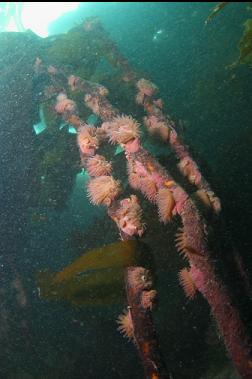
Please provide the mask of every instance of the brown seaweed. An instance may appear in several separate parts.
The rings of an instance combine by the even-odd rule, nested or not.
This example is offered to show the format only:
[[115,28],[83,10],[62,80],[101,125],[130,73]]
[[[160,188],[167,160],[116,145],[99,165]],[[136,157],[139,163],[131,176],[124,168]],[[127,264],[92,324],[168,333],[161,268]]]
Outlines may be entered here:
[[211,22],[213,18],[217,16],[229,3],[230,5],[230,2],[221,2],[217,4],[213,9],[208,17],[205,22],[206,26],[209,22]]
[[77,305],[98,305],[121,304],[124,298],[124,268],[137,265],[142,259],[141,249],[139,250],[137,241],[133,240],[116,242],[100,248],[89,251],[59,272],[54,274],[48,270],[43,271],[38,274],[38,284],[40,296],[45,299],[50,300],[65,300]]
[[246,64],[251,65],[252,63],[252,19],[247,19],[244,25],[245,26],[244,30],[243,35],[239,43],[239,45],[240,55],[238,59],[237,64]]

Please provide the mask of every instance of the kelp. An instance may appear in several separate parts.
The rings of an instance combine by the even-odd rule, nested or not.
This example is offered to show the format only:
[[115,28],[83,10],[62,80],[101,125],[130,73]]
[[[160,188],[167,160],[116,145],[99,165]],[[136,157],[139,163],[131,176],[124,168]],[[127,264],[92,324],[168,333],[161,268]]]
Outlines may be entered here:
[[[252,19],[247,19],[245,23],[244,24],[244,30],[242,38],[240,39],[238,47],[240,52],[239,57],[235,62],[228,66],[230,68],[235,68],[237,65],[242,64],[246,64],[250,66],[251,66],[252,62]],[[220,3],[219,3],[215,6],[205,22],[206,25],[226,7],[226,5],[230,4],[232,2],[222,2]],[[248,3],[247,10],[252,10],[252,2]]]
[[116,304],[121,304],[125,298],[123,282],[124,278],[122,269],[114,268],[108,268],[106,269],[89,271],[61,283],[55,283],[54,278],[55,274],[48,271],[41,272],[38,277],[40,297],[47,300],[64,300],[76,306],[102,306]]
[[244,25],[245,27],[243,34],[243,35],[239,43],[240,56],[239,57],[237,61],[237,64],[246,64],[251,65],[252,63],[252,19],[247,19]]
[[229,2],[221,2],[217,4],[213,9],[208,17],[205,22],[206,26],[209,22],[211,22],[213,18],[214,18],[229,4],[231,3]]
[[85,305],[87,306],[117,304],[121,304],[125,298],[124,289],[124,269],[130,266],[143,265],[145,260],[143,252],[139,243],[134,240],[116,242],[103,247],[92,250],[88,252],[66,267],[61,271],[57,273],[53,273],[48,270],[43,271],[38,274],[38,284],[40,296],[45,299],[50,300],[65,300],[75,305]]

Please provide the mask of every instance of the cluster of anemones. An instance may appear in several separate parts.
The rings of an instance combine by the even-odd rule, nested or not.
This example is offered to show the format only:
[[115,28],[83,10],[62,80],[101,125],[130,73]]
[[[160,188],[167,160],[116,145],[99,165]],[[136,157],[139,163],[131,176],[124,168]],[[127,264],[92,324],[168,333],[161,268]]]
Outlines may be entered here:
[[98,177],[97,177],[90,180],[87,187],[88,196],[91,202],[96,205],[104,205],[108,207],[112,204],[115,199],[121,194],[122,190],[121,183],[119,180],[115,180],[112,176],[103,175]]
[[193,247],[193,242],[184,229],[185,228],[180,228],[179,232],[176,234],[175,245],[180,254],[181,253],[183,257],[189,260],[190,260],[196,256],[202,256],[202,254],[200,251],[196,251],[195,247]]
[[110,175],[112,171],[112,164],[109,162],[101,155],[96,154],[88,159],[86,163],[86,168],[90,176],[96,177],[104,175]]
[[203,203],[206,208],[211,208],[217,213],[219,213],[221,210],[221,206],[220,199],[215,195],[213,191],[204,189],[199,189],[195,194],[196,199],[198,199]]
[[97,92],[99,96],[104,97],[106,97],[109,93],[108,89],[105,86],[98,84],[96,88],[96,92]]
[[142,222],[142,218],[143,212],[136,196],[132,194],[130,197],[122,200],[113,208],[109,212],[109,214],[116,223],[120,231],[124,234],[131,237],[135,235],[142,236],[144,232],[145,228],[145,224]]
[[57,113],[64,114],[65,116],[69,116],[75,112],[76,110],[76,105],[74,101],[70,99],[68,99],[66,94],[62,92],[57,97],[57,102],[55,106],[55,109]]
[[172,192],[176,205],[176,214],[177,212],[180,216],[183,211],[184,207],[189,196],[188,195],[184,190],[184,189],[179,186],[175,184],[173,185],[175,186],[168,186]]
[[156,201],[158,191],[163,185],[165,178],[161,169],[156,162],[155,162],[149,157],[143,157],[143,160],[139,157],[135,158],[128,158],[128,176],[130,185],[135,189],[139,190],[147,197],[149,201],[154,202]]
[[167,142],[169,139],[170,134],[170,130],[165,121],[166,120],[160,120],[157,116],[153,115],[149,115],[151,116],[144,117],[144,123],[147,128],[150,135],[158,136],[165,142]]
[[[131,267],[127,269],[127,279],[129,286],[139,293],[140,297],[140,303],[141,307],[147,310],[152,311],[155,306],[157,302],[157,290],[152,289],[153,283],[151,276],[150,271],[142,267]],[[118,330],[126,337],[130,340],[135,341],[134,332],[134,327],[132,318],[131,313],[131,309],[130,307],[126,310],[118,317],[117,322],[119,325]]]
[[141,191],[142,193],[149,201],[157,204],[160,221],[166,223],[171,220],[172,216],[177,213],[181,214],[186,201],[187,201],[188,197],[187,193],[172,180],[167,177],[166,174],[160,165],[147,154],[143,153],[132,157],[128,156],[128,177],[130,185],[135,189]]
[[145,79],[140,79],[137,83],[138,93],[136,97],[136,100],[137,104],[144,104],[145,97],[150,97],[154,95],[157,92],[158,88],[154,83]]
[[100,115],[100,106],[99,102],[100,100],[99,96],[95,96],[90,94],[86,94],[84,100],[85,103],[87,107],[89,107],[95,114]]
[[183,175],[187,177],[190,182],[191,183],[197,185],[200,183],[201,179],[201,174],[198,167],[194,161],[188,156],[186,156],[179,162],[178,166]]
[[87,155],[94,155],[96,151],[99,146],[99,141],[96,135],[96,128],[92,126],[86,125],[88,124],[83,124],[78,128],[78,132],[77,141],[79,147],[82,154]]
[[116,111],[113,107],[110,102],[107,101],[105,97],[106,95],[106,91],[107,91],[105,87],[98,87],[95,94],[86,94],[84,100],[86,106],[88,107],[97,115],[103,120],[109,120],[114,117],[115,117],[116,113]]
[[106,133],[111,143],[116,144],[120,144],[124,148],[127,153],[133,153],[137,152],[140,148],[140,127],[139,123],[130,116],[119,116],[114,118],[109,122],[103,123],[102,128]]
[[[134,332],[134,328],[131,313],[130,308],[129,308],[119,315],[117,322],[119,324],[118,329],[123,335],[123,336],[129,340],[131,340],[135,341]],[[150,290],[146,290],[142,291],[141,298],[141,305],[144,309],[152,311],[155,306],[157,302],[157,291],[152,289]]]

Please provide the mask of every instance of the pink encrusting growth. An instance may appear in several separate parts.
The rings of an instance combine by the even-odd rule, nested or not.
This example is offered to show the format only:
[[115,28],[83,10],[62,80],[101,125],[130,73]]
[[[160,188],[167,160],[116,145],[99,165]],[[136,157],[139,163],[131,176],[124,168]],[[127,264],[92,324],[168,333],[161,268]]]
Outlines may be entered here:
[[218,325],[219,330],[224,340],[231,357],[235,363],[236,367],[242,378],[249,379],[252,377],[251,368],[252,358],[251,349],[243,323],[241,321],[239,313],[232,303],[226,288],[217,280],[213,271],[213,267],[209,267],[208,271],[202,271],[196,267],[191,267],[191,275],[195,284],[198,289],[207,300],[211,307]]
[[119,180],[115,180],[112,176],[107,176],[103,175],[96,178],[91,179],[88,184],[87,188],[88,194],[88,196],[91,202],[96,205],[104,205],[108,207],[112,204],[115,199],[120,195],[122,191],[121,184]]
[[183,239],[181,247],[185,250],[186,256],[189,260],[191,265],[190,275],[199,292],[207,299],[212,311],[231,357],[241,377],[245,379],[250,379],[252,376],[251,362],[252,356],[246,331],[237,309],[234,305],[232,300],[228,291],[215,272],[215,268],[214,263],[211,259],[211,255],[208,250],[207,241],[207,229],[203,219],[198,212],[195,206],[189,198],[185,204],[181,214],[183,225]]

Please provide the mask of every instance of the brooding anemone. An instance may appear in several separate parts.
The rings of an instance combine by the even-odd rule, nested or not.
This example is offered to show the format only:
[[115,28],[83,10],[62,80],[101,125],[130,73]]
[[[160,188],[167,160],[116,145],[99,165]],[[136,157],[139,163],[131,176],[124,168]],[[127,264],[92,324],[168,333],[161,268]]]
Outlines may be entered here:
[[121,184],[119,180],[115,180],[112,176],[99,176],[99,177],[92,179],[89,181],[87,190],[88,192],[88,196],[91,202],[96,205],[101,205],[110,206],[115,199],[119,196],[122,191]]
[[157,92],[158,88],[156,85],[149,81],[145,79],[140,79],[137,83],[137,87],[139,91],[136,97],[136,100],[137,104],[143,104],[145,99],[145,96],[150,97],[154,95]]
[[127,272],[128,276],[128,281],[129,285],[137,290],[149,290],[153,287],[153,283],[150,271],[143,267],[138,266],[140,267],[132,267],[128,268]]
[[186,156],[179,162],[178,166],[182,174],[186,176],[191,183],[197,185],[200,183],[201,179],[201,175],[199,169],[194,161],[188,156]]
[[124,310],[124,312],[118,317],[117,322],[119,326],[118,325],[118,330],[122,333],[124,337],[128,338],[128,340],[134,340],[134,331],[132,319],[131,315],[129,310]]
[[147,291],[143,291],[142,293],[141,300],[141,304],[143,308],[148,309],[151,311],[153,310],[156,304],[157,300],[157,291],[152,289],[152,290]]
[[98,138],[96,136],[96,129],[87,125],[82,125],[78,130],[78,135],[77,140],[81,153],[88,155],[94,155],[97,148],[98,148],[99,144]]
[[78,90],[78,86],[80,81],[80,78],[76,76],[72,75],[70,75],[68,79],[68,84],[70,87],[72,91],[74,91]]
[[153,115],[152,115],[148,117],[144,117],[144,123],[148,130],[150,134],[151,135],[158,136],[165,142],[167,142],[169,139],[170,134],[170,130],[164,120],[160,120],[157,116]]
[[89,107],[96,115],[100,115],[100,106],[99,102],[100,100],[98,96],[95,96],[90,94],[86,94],[84,100],[85,103],[87,107]]
[[145,229],[145,225],[142,221],[143,212],[141,208],[138,200],[135,195],[131,195],[130,198],[127,198],[120,201],[118,206],[116,205],[115,209],[111,209],[110,214],[112,218],[117,224],[120,230],[124,233],[129,236],[137,235],[141,237],[143,234]]
[[125,149],[129,153],[133,153],[139,150],[140,146],[140,124],[130,116],[118,116],[113,119],[107,126],[107,134],[111,143],[117,144],[121,144]]
[[196,251],[190,244],[188,236],[183,227],[182,227],[176,235],[175,244],[178,251],[182,254],[184,258],[186,258],[190,260],[193,255],[202,255],[201,253]]
[[76,105],[74,101],[67,98],[67,95],[63,93],[60,93],[57,97],[57,102],[55,108],[56,112],[61,114],[66,113],[71,113],[75,111],[76,109]]
[[158,208],[159,217],[162,222],[166,223],[171,220],[175,206],[175,201],[172,192],[167,188],[160,188],[157,194],[156,200]]
[[97,154],[87,160],[86,168],[90,176],[96,177],[106,175],[110,175],[112,171],[112,166],[110,162],[106,161],[106,159],[102,156]]
[[197,288],[191,275],[190,270],[189,271],[186,267],[179,272],[179,280],[182,287],[187,297],[191,299],[194,298],[195,295],[197,291]]
[[165,181],[164,174],[157,164],[154,165],[152,160],[149,159],[149,157],[143,157],[142,161],[136,159],[136,160],[129,158],[128,161],[128,176],[130,185],[135,189],[139,189],[148,200],[152,202],[156,202],[156,199],[158,191],[163,185]]

